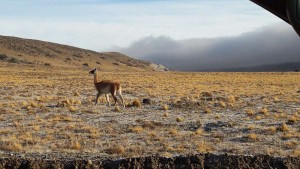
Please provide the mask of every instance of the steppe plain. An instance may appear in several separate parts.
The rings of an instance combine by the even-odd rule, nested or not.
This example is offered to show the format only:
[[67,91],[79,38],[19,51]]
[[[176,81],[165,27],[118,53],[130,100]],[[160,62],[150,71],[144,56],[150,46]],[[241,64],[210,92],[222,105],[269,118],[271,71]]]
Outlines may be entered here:
[[93,76],[87,73],[92,67],[84,66],[73,68],[38,65],[24,65],[2,62],[0,69],[0,155],[4,157],[16,154],[21,156],[40,155],[59,157],[86,156],[99,156],[107,158],[136,157],[155,155],[170,157],[185,154],[194,154],[206,152],[217,154],[237,154],[248,155],[265,154],[282,157],[300,155],[300,74],[296,72],[256,73],[194,73],[170,71],[165,72],[149,71],[99,71],[99,79],[117,81],[121,83],[126,104],[126,109],[119,105],[108,107],[105,101],[104,96],[100,97],[98,105],[94,105],[96,93],[93,82]]

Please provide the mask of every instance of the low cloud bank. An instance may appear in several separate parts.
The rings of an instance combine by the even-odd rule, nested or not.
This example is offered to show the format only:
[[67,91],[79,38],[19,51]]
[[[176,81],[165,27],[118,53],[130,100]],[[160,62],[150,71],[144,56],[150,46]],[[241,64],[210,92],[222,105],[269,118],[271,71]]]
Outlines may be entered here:
[[176,41],[171,38],[163,36],[157,37],[146,37],[135,42],[127,48],[119,48],[115,50],[136,58],[162,64],[166,66],[177,70],[190,71],[217,70],[232,68],[248,67],[252,66],[283,63],[300,61],[300,38],[288,24],[282,23],[261,28],[236,37],[228,37],[205,39],[194,39],[180,40]]

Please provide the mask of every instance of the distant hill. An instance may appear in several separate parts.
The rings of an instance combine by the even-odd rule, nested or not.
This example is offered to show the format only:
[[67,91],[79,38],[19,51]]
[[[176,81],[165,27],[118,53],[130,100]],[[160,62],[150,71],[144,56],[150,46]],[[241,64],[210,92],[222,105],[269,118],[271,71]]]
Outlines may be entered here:
[[82,68],[93,67],[97,67],[102,70],[111,71],[117,70],[124,71],[147,71],[160,70],[154,68],[152,62],[141,61],[122,54],[115,52],[101,53],[93,51],[65,45],[36,40],[26,39],[21,38],[4,36],[0,36],[0,63],[4,64],[7,63],[12,64],[35,65],[48,66],[69,67]]

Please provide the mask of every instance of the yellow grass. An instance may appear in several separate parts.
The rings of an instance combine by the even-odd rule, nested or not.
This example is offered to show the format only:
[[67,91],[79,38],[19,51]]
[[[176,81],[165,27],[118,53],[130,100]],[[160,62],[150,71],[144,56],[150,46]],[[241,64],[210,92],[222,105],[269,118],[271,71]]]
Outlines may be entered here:
[[169,115],[168,111],[167,113],[166,111],[163,115],[164,117],[168,117]]
[[179,122],[183,122],[184,120],[184,118],[182,117],[176,117],[176,121]]
[[203,130],[201,129],[197,129],[195,132],[195,134],[201,135],[202,133],[203,135]]
[[172,135],[177,135],[178,134],[178,130],[176,129],[170,129],[169,133]]
[[300,156],[300,149],[295,149],[295,151],[294,149],[291,155],[291,156],[295,156],[296,157]]
[[105,151],[109,154],[117,154],[121,155],[125,154],[125,150],[124,146],[117,144],[118,145],[113,145]]
[[10,142],[5,142],[1,144],[3,145],[0,145],[0,148],[7,151],[19,152],[23,150],[23,148],[22,144],[18,143],[20,142],[14,141],[8,141]]
[[[101,71],[101,80],[119,81],[122,86],[124,98],[129,107],[123,108],[107,106],[103,94],[99,99],[98,105],[94,106],[96,90],[93,85],[93,77],[87,73],[89,68],[79,69],[54,67],[55,63],[51,63],[52,67],[23,67],[19,65],[11,65],[9,70],[6,65],[0,66],[0,80],[1,88],[6,89],[0,91],[0,133],[2,137],[0,150],[5,155],[13,152],[36,153],[50,152],[54,151],[61,154],[71,153],[86,154],[102,154],[109,157],[120,157],[136,155],[168,154],[166,155],[190,154],[201,152],[223,153],[228,149],[234,153],[262,154],[270,147],[269,140],[276,140],[271,144],[279,150],[270,154],[279,155],[275,153],[280,151],[284,155],[294,152],[294,156],[300,153],[295,146],[299,138],[299,117],[300,109],[296,107],[300,101],[298,95],[300,75],[296,73],[199,73],[175,72],[151,72]],[[149,105],[144,105],[139,101],[149,97],[154,102]],[[241,137],[249,141],[254,141],[245,143],[240,140]],[[109,100],[113,102],[111,95]],[[249,135],[244,133],[251,131]],[[205,93],[209,93],[204,97]]]
[[162,108],[164,110],[169,110],[169,109],[168,105],[163,105]]
[[250,109],[247,109],[246,112],[248,116],[253,116],[255,113],[255,111]]
[[209,152],[213,150],[213,146],[209,144],[204,142],[199,142],[201,143],[198,143],[197,147],[197,151],[202,152]]
[[261,109],[260,108],[259,113],[260,113],[264,115],[269,115],[269,112],[267,108],[265,107]]
[[69,109],[69,111],[73,113],[77,111],[77,108],[73,106],[70,106]]
[[212,110],[208,108],[207,107],[204,111],[204,113],[208,113],[208,114],[212,113]]
[[81,144],[77,141],[72,141],[70,147],[72,149],[76,150],[80,150],[81,148]]
[[137,107],[141,107],[141,104],[139,100],[138,99],[134,99],[132,102],[132,106]]
[[258,140],[258,136],[254,133],[252,133],[247,136],[248,138],[249,139],[253,141],[257,141]]
[[138,133],[142,132],[144,129],[144,128],[140,126],[136,126],[132,128],[131,127],[131,131]]
[[116,106],[115,108],[115,112],[121,112],[121,110],[119,106]]
[[289,127],[285,124],[287,123],[282,123],[277,129],[280,131],[286,132],[289,131]]

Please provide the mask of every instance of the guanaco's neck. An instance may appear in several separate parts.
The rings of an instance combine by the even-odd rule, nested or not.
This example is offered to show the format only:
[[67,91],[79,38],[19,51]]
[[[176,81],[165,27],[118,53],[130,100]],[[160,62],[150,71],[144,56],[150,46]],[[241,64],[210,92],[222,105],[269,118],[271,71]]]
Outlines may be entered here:
[[94,83],[96,84],[98,81],[98,73],[96,71],[94,74]]

